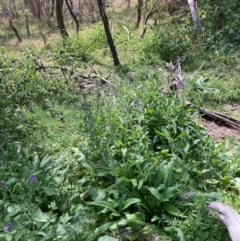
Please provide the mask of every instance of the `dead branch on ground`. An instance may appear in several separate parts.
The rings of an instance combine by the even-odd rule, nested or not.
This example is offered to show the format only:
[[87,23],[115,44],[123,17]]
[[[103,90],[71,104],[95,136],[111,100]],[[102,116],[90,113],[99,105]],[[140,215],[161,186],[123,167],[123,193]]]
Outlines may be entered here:
[[[72,75],[78,76],[83,80],[89,80],[93,85],[93,81],[99,79],[100,79],[102,83],[110,85],[110,86],[116,90],[118,88],[108,80],[112,75],[113,74],[109,74],[105,77],[103,77],[100,75],[98,73],[95,69],[91,68],[91,71],[86,74],[84,74],[75,69],[75,70],[70,69],[66,67],[58,65],[44,65],[39,59],[35,59],[35,61],[34,61],[36,65],[35,70],[41,71],[41,70],[45,71],[48,69],[59,69],[59,70],[67,72],[72,73]],[[83,88],[84,88],[84,84],[79,83],[79,86]]]
[[[181,73],[181,68],[180,63],[181,59],[179,57],[178,60],[176,64],[174,65],[170,60],[170,63],[166,63],[166,67],[170,70],[170,74],[168,74],[164,73],[164,74],[167,78],[167,85],[165,85],[165,87],[162,92],[165,94],[169,94],[169,89],[173,91],[177,91],[185,88],[186,84],[183,76]],[[221,123],[225,125],[227,127],[240,130],[240,121],[234,118],[219,112],[206,109],[202,107],[198,109],[200,110],[199,111],[203,116],[203,118],[208,118],[212,121],[214,121],[218,124]],[[186,101],[186,106],[190,106],[194,107],[194,104],[188,101]],[[163,70],[159,68],[160,71],[164,71]]]

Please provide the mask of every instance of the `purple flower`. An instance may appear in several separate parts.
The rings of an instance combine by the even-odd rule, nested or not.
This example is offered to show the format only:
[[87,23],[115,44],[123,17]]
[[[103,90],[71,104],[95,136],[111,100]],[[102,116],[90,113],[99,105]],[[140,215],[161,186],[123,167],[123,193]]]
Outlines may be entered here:
[[30,178],[30,179],[32,182],[36,182],[37,180],[37,176],[36,175],[32,175]]
[[8,223],[4,228],[4,231],[8,232],[9,231],[10,231],[13,225],[12,223]]
[[4,182],[2,181],[0,181],[0,186],[3,186],[4,184]]

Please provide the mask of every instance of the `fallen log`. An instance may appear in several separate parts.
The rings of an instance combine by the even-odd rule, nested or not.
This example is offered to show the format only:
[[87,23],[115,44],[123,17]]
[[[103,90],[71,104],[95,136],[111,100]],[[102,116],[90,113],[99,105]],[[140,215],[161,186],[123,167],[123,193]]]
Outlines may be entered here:
[[[216,211],[218,220],[223,224],[226,228],[227,229],[232,241],[240,241],[240,215],[231,207],[226,204],[220,202],[214,201],[213,201],[209,203],[207,207],[211,210]],[[189,191],[182,195],[180,198],[181,201],[185,201],[194,196],[197,194],[195,190],[189,190]]]
[[226,227],[228,231],[232,241],[240,241],[240,215],[233,209],[229,206],[223,203],[217,202],[214,201],[209,204],[208,207],[209,208],[216,211],[217,213],[218,220]]
[[234,118],[228,116],[221,113],[209,110],[202,108],[200,108],[200,113],[204,115],[202,116],[209,117],[211,119],[217,120],[218,121],[228,126],[229,126],[234,129],[240,129],[240,121]]

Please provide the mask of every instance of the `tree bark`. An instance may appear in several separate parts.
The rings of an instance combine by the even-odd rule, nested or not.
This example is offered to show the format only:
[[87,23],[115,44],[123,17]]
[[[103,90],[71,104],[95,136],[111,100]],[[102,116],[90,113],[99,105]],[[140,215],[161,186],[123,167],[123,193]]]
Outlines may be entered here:
[[55,0],[52,0],[51,3],[51,11],[50,16],[54,16],[54,12]]
[[66,4],[71,15],[74,21],[75,21],[77,34],[79,33],[79,23],[77,18],[75,14],[73,13],[72,8],[69,3],[68,0],[65,0]]
[[104,6],[103,1],[105,0],[97,0],[100,13],[100,15],[102,19],[103,22],[106,35],[109,47],[112,54],[113,59],[114,63],[115,66],[120,65],[120,61],[119,61],[117,52],[115,47],[114,42],[112,38],[111,31],[110,31],[108,19],[106,13],[104,9]]
[[56,16],[59,29],[61,34],[63,38],[65,38],[69,36],[68,32],[66,30],[64,23],[62,8],[63,8],[63,0],[56,0]]
[[137,13],[137,20],[135,26],[137,28],[139,28],[139,25],[141,21],[142,9],[143,4],[143,0],[138,0]]
[[12,1],[10,0],[8,0],[8,20],[10,28],[12,29],[15,34],[17,38],[19,43],[23,42],[22,41],[22,38],[15,27],[14,26],[12,20]]
[[196,8],[197,4],[196,6],[197,1],[195,0],[188,0],[188,2],[190,10],[193,20],[195,23],[199,32],[202,32],[202,24],[197,12],[197,6]]
[[228,231],[232,241],[240,241],[240,215],[233,209],[229,206],[225,204],[218,202],[212,202],[207,206],[211,209],[217,211],[217,215],[220,222],[226,227]]
[[25,14],[25,26],[27,34],[27,37],[30,37],[31,33],[30,35],[29,25],[28,12],[28,0],[24,0],[24,4]]
[[147,24],[148,20],[153,14],[155,10],[155,8],[156,6],[159,1],[160,0],[156,0],[153,5],[151,9],[147,15],[144,21],[144,25],[142,35],[141,33],[140,37],[143,38],[146,32],[147,28]]

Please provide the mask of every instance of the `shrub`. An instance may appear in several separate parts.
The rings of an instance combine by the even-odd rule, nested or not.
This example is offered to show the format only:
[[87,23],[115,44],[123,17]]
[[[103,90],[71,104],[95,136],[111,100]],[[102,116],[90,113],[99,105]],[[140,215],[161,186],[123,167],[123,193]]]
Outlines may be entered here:
[[183,28],[177,28],[171,27],[165,28],[155,27],[154,29],[153,36],[151,40],[146,46],[144,50],[145,54],[152,54],[157,55],[163,60],[168,62],[171,61],[176,61],[178,57],[182,57],[186,62],[190,60],[191,44],[190,40],[187,35]]

